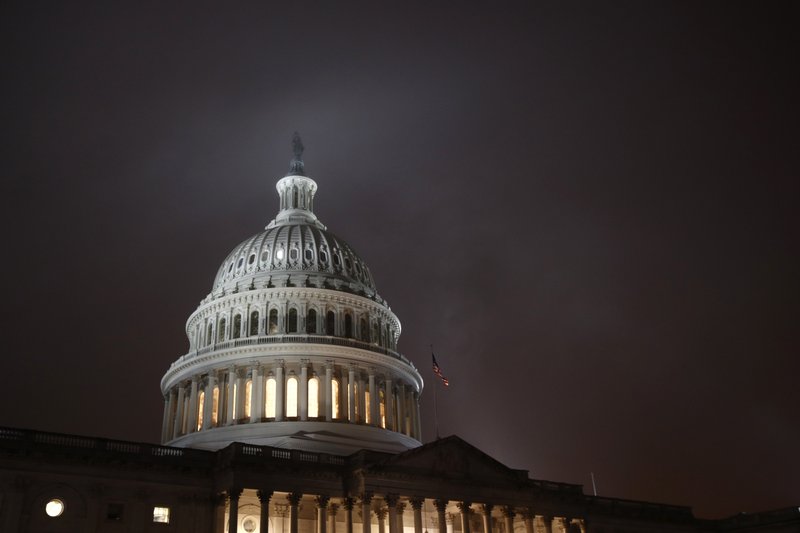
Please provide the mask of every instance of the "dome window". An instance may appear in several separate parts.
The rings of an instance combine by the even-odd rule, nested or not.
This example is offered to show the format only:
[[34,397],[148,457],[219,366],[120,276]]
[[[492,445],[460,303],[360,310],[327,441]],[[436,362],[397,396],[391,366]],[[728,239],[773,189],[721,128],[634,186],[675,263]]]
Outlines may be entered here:
[[320,250],[319,257],[321,262],[323,263],[327,263],[328,259],[328,256],[326,251],[324,250]]
[[234,264],[235,263],[231,262],[228,269],[228,273],[231,273],[233,269],[234,265]]
[[334,263],[337,267],[340,266],[341,262],[341,260],[338,254],[334,252],[333,257],[333,261]]
[[347,257],[345,257],[345,264],[346,268],[348,271],[352,269],[352,267],[350,259]]
[[283,260],[284,258],[285,253],[283,249],[281,248],[276,251],[276,258],[279,262]]
[[264,262],[268,262],[269,260],[269,250],[266,250],[262,252],[261,257],[261,261]]
[[250,265],[254,263],[256,256],[255,254],[251,254],[249,257],[248,261],[248,265]]
[[237,269],[242,267],[244,260],[244,259],[245,258],[241,257],[238,262],[237,265]]
[[307,314],[306,325],[306,334],[317,334],[317,314],[316,310],[312,308],[308,310]]
[[313,250],[309,248],[308,247],[305,251],[305,259],[307,262],[311,262],[313,259]]
[[249,331],[249,335],[254,336],[258,335],[259,325],[259,311],[253,311],[250,316]]
[[290,259],[292,261],[297,261],[299,254],[298,250],[296,248],[292,248],[289,253]]

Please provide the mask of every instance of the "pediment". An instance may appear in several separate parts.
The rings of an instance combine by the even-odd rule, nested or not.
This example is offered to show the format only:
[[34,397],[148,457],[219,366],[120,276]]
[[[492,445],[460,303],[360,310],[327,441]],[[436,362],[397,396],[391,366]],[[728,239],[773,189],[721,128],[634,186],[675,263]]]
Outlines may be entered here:
[[370,469],[371,471],[398,472],[413,473],[415,476],[468,481],[472,483],[503,484],[518,484],[528,479],[526,471],[511,469],[465,441],[456,436],[451,436],[393,456]]

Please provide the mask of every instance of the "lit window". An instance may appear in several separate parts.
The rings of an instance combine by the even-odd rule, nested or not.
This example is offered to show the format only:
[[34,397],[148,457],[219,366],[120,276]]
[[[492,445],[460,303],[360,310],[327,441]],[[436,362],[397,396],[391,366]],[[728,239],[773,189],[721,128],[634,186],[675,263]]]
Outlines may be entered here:
[[276,415],[276,382],[275,378],[271,377],[267,379],[266,388],[265,411],[265,417],[270,418],[274,418]]
[[335,419],[340,417],[339,387],[340,387],[338,379],[333,379],[331,383],[331,394],[332,416]]
[[380,424],[382,428],[386,428],[386,417],[385,419],[386,411],[386,399],[384,390],[379,390],[380,406]]
[[276,258],[278,261],[282,261],[284,257],[284,250],[281,248],[279,248],[276,252]]
[[59,516],[63,514],[65,507],[65,505],[63,501],[59,499],[51,499],[46,503],[45,507],[45,511],[48,516],[54,518]]
[[159,507],[157,506],[153,508],[153,523],[170,523],[170,507]]
[[368,424],[372,423],[371,416],[371,395],[369,391],[365,391],[365,415],[366,423]]
[[197,428],[198,432],[202,427],[202,424],[204,412],[205,396],[205,391],[200,391],[198,398],[198,409]]
[[248,380],[245,385],[244,410],[244,417],[248,419],[251,415],[252,386],[252,380]]
[[213,387],[212,399],[212,403],[211,422],[212,426],[216,426],[218,421],[219,407],[219,400],[220,390],[218,386]]
[[287,381],[286,392],[287,396],[286,401],[286,417],[297,417],[298,403],[298,379],[294,376],[290,376]]
[[315,376],[310,379],[308,385],[308,416],[314,418],[319,417],[319,379]]
[[246,533],[252,533],[256,531],[257,525],[255,519],[251,517],[247,517],[242,521],[242,526]]

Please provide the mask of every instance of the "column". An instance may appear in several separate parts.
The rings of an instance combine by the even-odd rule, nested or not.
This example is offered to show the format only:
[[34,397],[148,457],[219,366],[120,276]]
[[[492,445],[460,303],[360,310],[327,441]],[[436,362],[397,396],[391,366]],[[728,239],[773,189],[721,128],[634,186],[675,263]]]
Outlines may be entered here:
[[404,533],[404,523],[403,518],[404,512],[406,508],[406,504],[403,502],[398,502],[396,507],[397,513],[396,519],[397,525],[397,533]]
[[285,407],[284,409],[285,401],[285,384],[283,360],[278,360],[275,371],[276,387],[276,395],[275,402],[276,408],[275,415],[275,421],[281,421],[284,419]]
[[481,507],[482,513],[483,525],[484,533],[492,533],[492,516],[493,504],[483,504]]
[[175,387],[169,392],[168,397],[167,406],[165,414],[166,419],[165,428],[165,437],[169,437],[162,440],[172,440],[174,433],[172,433],[174,426],[174,421],[175,417],[174,414],[176,410],[176,400],[177,402]]
[[269,503],[272,495],[272,491],[262,490],[258,490],[257,494],[260,504],[260,533],[268,533],[269,523]]
[[386,494],[384,498],[386,502],[388,508],[389,528],[389,533],[400,533],[397,528],[397,505],[399,501],[399,496],[396,494]]
[[[242,374],[237,373],[236,378],[236,401],[234,418],[233,423],[237,423],[245,418],[245,412],[244,408],[245,404],[246,394],[247,369],[245,368]],[[253,390],[254,381],[251,385],[251,413],[252,411],[252,402]]]
[[[236,405],[235,397],[239,391],[236,390],[235,385],[237,381],[237,375],[234,367],[230,367],[228,371],[227,378],[226,412],[226,425],[232,425],[234,422],[234,418],[236,415],[234,409],[235,403]],[[221,393],[220,398],[223,397]]]
[[[370,425],[380,426],[376,408],[379,401],[379,396],[376,389],[375,382],[374,367],[370,367],[368,379],[369,393],[369,419]],[[391,518],[390,519],[390,529],[391,527]],[[389,512],[391,516],[391,508]]]
[[232,488],[228,490],[229,502],[229,513],[228,530],[234,532],[238,531],[238,509],[240,496],[242,492],[242,488]]
[[402,383],[398,383],[398,419],[399,417],[398,426],[398,430],[400,433],[407,434],[408,431],[406,421],[406,396],[405,385]]
[[414,531],[416,533],[423,533],[422,514],[422,507],[424,502],[423,498],[416,498],[410,498],[410,503],[412,507],[413,511]]
[[528,509],[524,513],[523,515],[526,533],[534,533],[533,520],[535,516],[532,510]]
[[513,528],[513,521],[515,514],[513,507],[509,506],[504,506],[502,510],[504,518],[505,528],[505,533],[513,533],[514,529]]
[[358,377],[358,394],[356,399],[358,407],[358,421],[362,423],[366,423],[366,418],[367,418],[365,406],[365,394],[366,388],[365,383],[362,376],[360,374]]
[[184,408],[185,390],[185,386],[181,385],[178,390],[177,405],[174,422],[172,437],[176,438],[181,435],[183,426]]
[[353,533],[352,511],[355,503],[353,498],[348,497],[343,499],[343,506],[345,510],[345,533]]
[[263,417],[264,405],[264,380],[263,371],[260,366],[253,367],[251,406],[251,414],[250,421],[251,423],[260,422]]
[[215,383],[215,377],[209,373],[206,386],[204,402],[202,430],[211,429],[213,402],[213,391]]
[[413,427],[413,436],[417,441],[422,441],[421,426],[420,416],[419,409],[420,409],[419,402],[419,393],[415,390],[412,395],[412,405]]
[[317,506],[317,533],[326,533],[327,525],[327,508],[330,498],[325,495],[319,495],[315,498],[315,502]]
[[371,533],[371,516],[370,505],[373,495],[371,492],[366,492],[361,496],[362,512],[362,533]]
[[394,430],[394,421],[393,398],[393,383],[391,377],[387,376],[385,379],[385,407],[386,429]]
[[301,421],[306,421],[308,418],[308,369],[309,359],[301,359],[301,365],[298,392],[299,417]]
[[460,511],[462,533],[470,533],[470,520],[471,502],[464,501],[457,504]]
[[327,533],[336,533],[336,516],[338,511],[339,505],[333,503],[329,505],[328,512],[328,524]]
[[351,365],[349,370],[348,391],[348,405],[349,423],[356,423],[355,416],[355,390],[354,392],[355,384],[355,366]]
[[161,443],[164,443],[171,439],[168,437],[169,418],[170,411],[169,404],[169,395],[164,397],[164,410],[163,415],[162,426]]
[[446,533],[447,529],[445,512],[448,501],[442,499],[438,499],[433,502],[437,512],[437,525],[439,533]]
[[378,508],[375,512],[378,522],[378,533],[386,533],[385,528],[384,520],[386,516],[386,509],[382,508]]
[[552,533],[552,527],[553,517],[551,516],[546,515],[542,516],[542,521],[544,528],[544,532],[547,533]]
[[191,383],[189,413],[188,433],[194,433],[197,429],[198,407],[197,403],[198,399],[198,377],[193,375]]
[[[287,497],[290,507],[290,533],[298,533],[298,506],[303,495],[299,493],[290,493]],[[235,529],[231,531],[236,531]]]
[[329,360],[326,361],[325,376],[325,395],[323,404],[325,420],[330,422],[332,419],[332,383],[333,361]]

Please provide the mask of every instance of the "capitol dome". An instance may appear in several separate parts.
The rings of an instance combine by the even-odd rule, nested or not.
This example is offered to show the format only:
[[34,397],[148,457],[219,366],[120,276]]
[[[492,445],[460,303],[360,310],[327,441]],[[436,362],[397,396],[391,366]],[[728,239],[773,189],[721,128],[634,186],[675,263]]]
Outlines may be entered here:
[[305,175],[300,137],[295,135],[289,174],[278,181],[279,212],[264,230],[241,242],[226,257],[219,268],[210,292],[185,323],[190,350],[175,361],[161,380],[165,404],[161,441],[174,446],[220,449],[234,441],[347,455],[362,448],[396,453],[420,445],[419,397],[424,382],[413,364],[396,350],[401,329],[399,320],[377,292],[369,268],[346,242],[329,231],[312,212],[317,183]]

